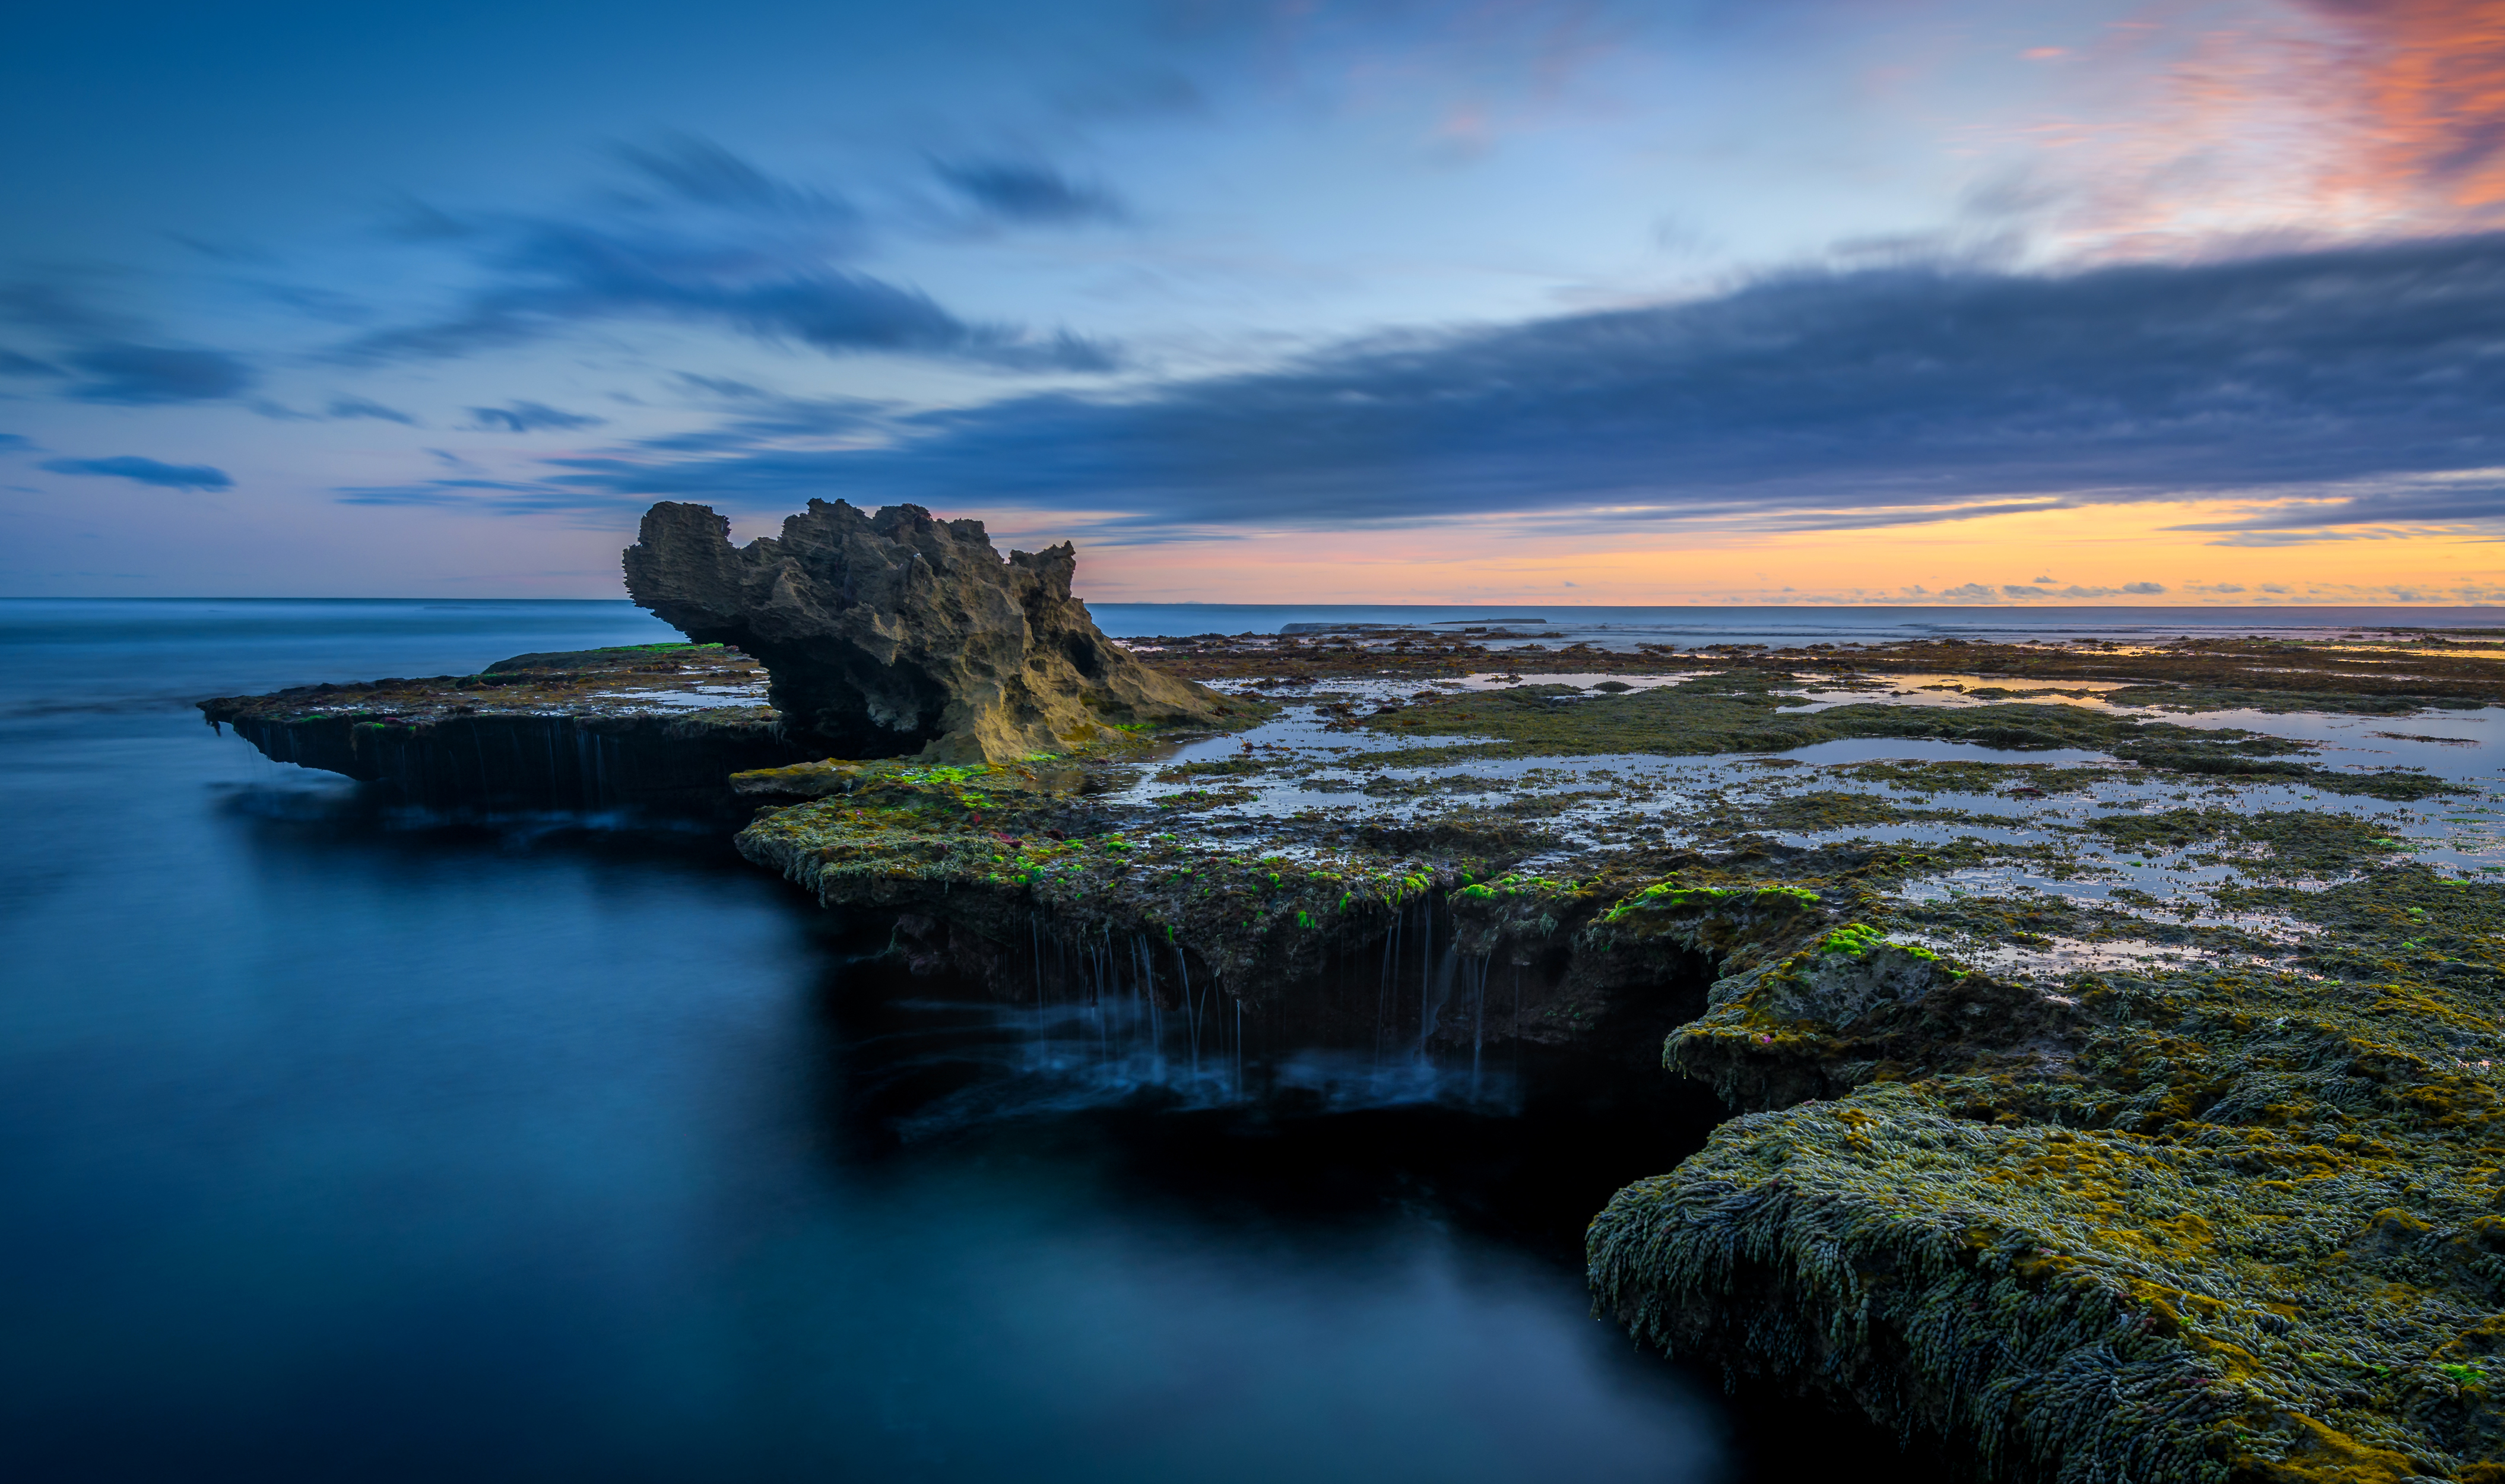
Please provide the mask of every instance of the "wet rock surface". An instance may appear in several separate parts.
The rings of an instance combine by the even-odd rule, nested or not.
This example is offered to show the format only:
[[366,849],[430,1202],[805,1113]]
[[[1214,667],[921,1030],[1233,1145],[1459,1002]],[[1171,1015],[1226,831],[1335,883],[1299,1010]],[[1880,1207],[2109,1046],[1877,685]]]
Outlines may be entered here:
[[1076,555],[1070,544],[1001,559],[978,520],[937,520],[920,507],[898,504],[867,514],[846,503],[813,501],[775,537],[733,548],[725,519],[704,506],[665,502],[653,507],[624,561],[629,595],[699,643],[726,643],[756,656],[770,672],[770,699],[792,730],[837,757],[915,756],[935,762],[1004,761],[1114,741],[1124,728],[1217,724],[1239,709],[1196,684],[1149,668],[1102,633],[1070,590]]

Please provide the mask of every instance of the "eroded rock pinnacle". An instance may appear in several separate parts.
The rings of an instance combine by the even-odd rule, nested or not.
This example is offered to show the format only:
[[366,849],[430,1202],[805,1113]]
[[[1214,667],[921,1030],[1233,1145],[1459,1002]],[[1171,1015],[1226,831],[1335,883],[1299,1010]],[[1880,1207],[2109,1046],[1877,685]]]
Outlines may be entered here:
[[644,515],[637,544],[623,553],[631,598],[700,643],[732,644],[766,665],[772,701],[791,726],[850,759],[916,754],[932,761],[1004,761],[1110,740],[1120,725],[1216,724],[1231,703],[1207,689],[1152,671],[1103,634],[1071,590],[1076,552],[1069,543],[1001,560],[978,519],[938,520],[920,507],[897,504],[867,514],[845,502],[811,501],[805,512],[786,518],[781,537],[731,546],[726,519],[705,506],[663,501]]

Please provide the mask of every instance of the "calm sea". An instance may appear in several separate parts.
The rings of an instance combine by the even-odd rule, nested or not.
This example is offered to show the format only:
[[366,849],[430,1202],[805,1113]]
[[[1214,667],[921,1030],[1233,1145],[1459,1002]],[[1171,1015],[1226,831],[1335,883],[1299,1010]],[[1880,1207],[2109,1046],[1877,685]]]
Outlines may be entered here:
[[[194,698],[329,679],[469,672],[502,655],[671,637],[625,603],[14,600],[0,612],[0,1476],[15,1480],[1711,1480],[1868,1472],[1889,1446],[1838,1421],[1744,1411],[1586,1315],[1576,1228],[1614,1184],[1667,1167],[1703,1136],[1711,1112],[1671,1106],[1612,1121],[1531,1095],[1511,1113],[1398,1099],[1332,1113],[1171,1108],[1120,1089],[1050,1102],[965,1096],[1028,1075],[1016,1025],[864,961],[853,932],[707,836],[550,818],[458,824],[402,813],[342,781],[269,762],[189,709]],[[1370,614],[1101,605],[1117,634],[1370,618]],[[1838,617],[1739,610],[1728,637],[1796,635]],[[2243,632],[2263,622],[2198,610],[2198,619]]]

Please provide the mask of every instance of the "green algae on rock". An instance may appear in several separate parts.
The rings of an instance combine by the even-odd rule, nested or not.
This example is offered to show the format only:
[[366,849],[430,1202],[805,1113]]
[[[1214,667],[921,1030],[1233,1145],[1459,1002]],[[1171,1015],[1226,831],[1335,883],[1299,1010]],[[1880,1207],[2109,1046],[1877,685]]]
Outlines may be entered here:
[[1773,678],[1755,672],[1710,675],[1655,689],[1589,697],[1542,686],[1423,700],[1398,712],[1378,714],[1359,724],[1375,730],[1494,738],[1479,744],[1449,743],[1400,756],[1421,760],[1639,753],[1674,755],[1784,751],[1826,741],[1878,738],[1958,742],[2006,751],[2089,750],[2172,771],[2227,776],[2300,778],[2314,787],[2396,798],[2423,797],[2445,791],[2442,781],[2394,769],[2371,775],[2348,774],[2281,760],[2309,751],[2302,743],[2251,731],[2188,726],[2064,705],[2003,703],[1967,707],[1915,707],[1874,702],[1806,709]]
[[[1992,1478],[2258,1479],[2474,1477],[2505,1456],[2505,1410],[2492,1401],[2489,1364],[2505,1323],[2505,1221],[2498,1218],[2505,1119],[2505,889],[2442,878],[2409,864],[2323,891],[2268,888],[2253,894],[2338,934],[2281,965],[2073,975],[2048,995],[2031,1064],[1990,1045],[1959,1061],[1952,1038],[1925,1037],[1926,1068],[1878,1057],[1850,1011],[1872,1003],[1921,1004],[1939,990],[1803,998],[1763,976],[1670,1038],[1671,1065],[1707,1072],[1740,1105],[1766,1110],[1729,1124],[1680,1169],[1623,1190],[1591,1228],[1597,1300],[1646,1340],[1859,1404],[1884,1420],[1966,1440]],[[1778,1068],[1853,1069],[1864,1080],[1817,1102],[1808,1074],[1745,1076],[1747,1055]],[[1814,981],[1839,956],[1821,942],[1783,967]]]

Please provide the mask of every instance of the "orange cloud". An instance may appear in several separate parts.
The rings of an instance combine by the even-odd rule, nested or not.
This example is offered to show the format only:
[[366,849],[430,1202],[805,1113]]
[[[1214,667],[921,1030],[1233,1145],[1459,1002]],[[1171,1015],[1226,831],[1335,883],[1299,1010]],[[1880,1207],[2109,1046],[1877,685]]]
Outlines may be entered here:
[[2035,118],[2014,128],[1999,123],[1961,131],[1969,148],[2024,140],[2065,206],[2039,221],[2058,256],[2103,258],[2172,257],[2223,236],[2288,233],[2336,239],[2489,229],[2505,221],[2505,0],[2149,0],[2048,72]]
[[2482,207],[2505,202],[2505,7],[2494,0],[2311,0],[2360,38],[2365,62],[2358,91],[2371,121],[2372,142],[2366,163],[2386,182],[2406,183],[2434,193],[2458,207]]

